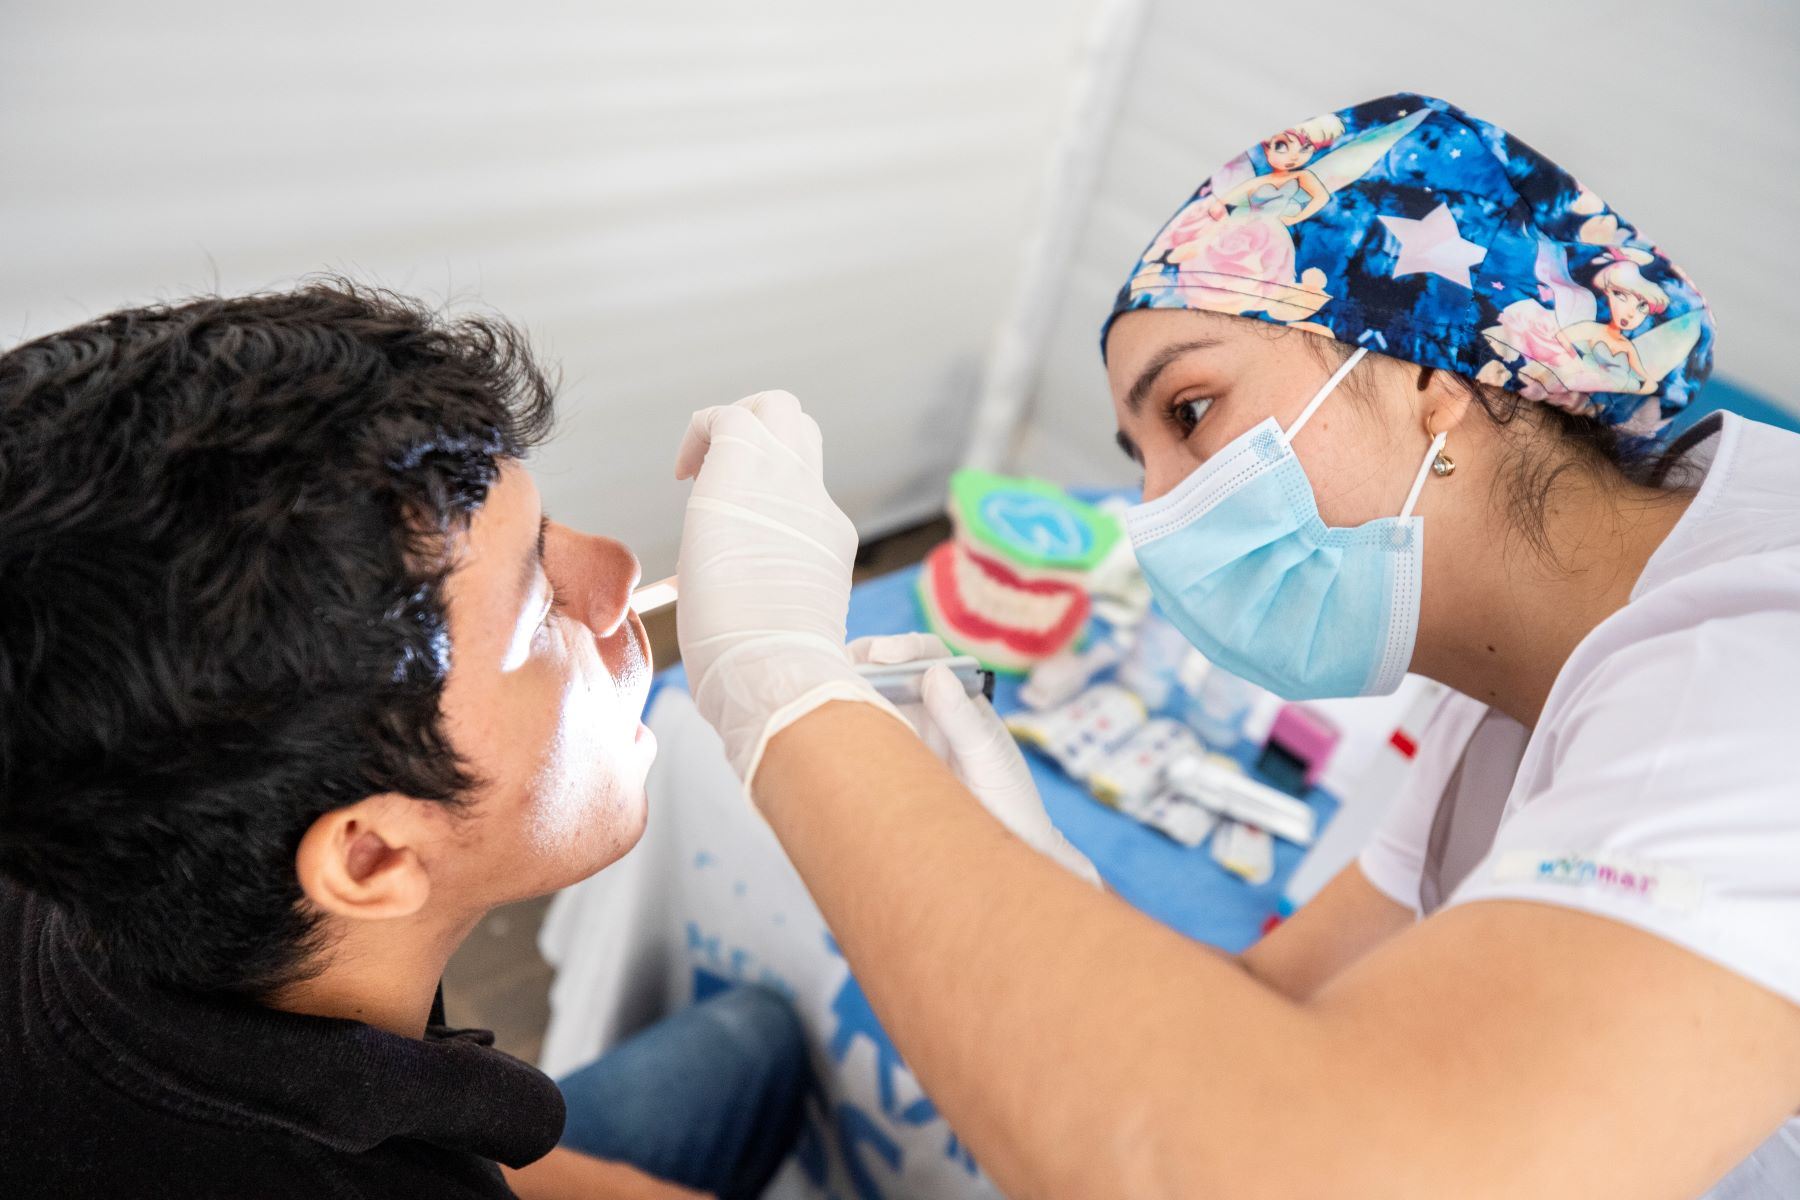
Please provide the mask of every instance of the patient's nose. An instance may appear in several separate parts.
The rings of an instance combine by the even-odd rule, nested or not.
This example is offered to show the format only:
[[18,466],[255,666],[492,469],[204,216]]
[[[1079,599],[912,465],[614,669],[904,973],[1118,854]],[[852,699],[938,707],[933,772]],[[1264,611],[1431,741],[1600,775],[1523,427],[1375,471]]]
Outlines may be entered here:
[[641,566],[630,549],[615,539],[581,533],[552,521],[548,528],[545,546],[545,569],[566,613],[589,627],[597,635],[604,638],[616,632],[629,610],[629,597],[641,578]]

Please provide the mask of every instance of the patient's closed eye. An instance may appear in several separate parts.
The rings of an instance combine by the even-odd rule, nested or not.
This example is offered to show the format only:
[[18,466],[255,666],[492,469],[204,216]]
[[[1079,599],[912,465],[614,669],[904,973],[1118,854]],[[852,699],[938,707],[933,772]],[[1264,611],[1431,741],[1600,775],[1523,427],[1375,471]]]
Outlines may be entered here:
[[564,610],[562,599],[553,580],[546,573],[545,582],[547,594],[547,601],[537,625],[536,632],[540,634],[549,629],[553,617]]

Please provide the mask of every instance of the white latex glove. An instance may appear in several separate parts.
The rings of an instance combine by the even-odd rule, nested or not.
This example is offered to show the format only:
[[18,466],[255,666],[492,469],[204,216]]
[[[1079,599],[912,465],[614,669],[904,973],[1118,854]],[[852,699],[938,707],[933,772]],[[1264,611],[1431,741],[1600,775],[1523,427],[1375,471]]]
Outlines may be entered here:
[[[923,739],[995,818],[1025,843],[1089,883],[1099,886],[1102,880],[1093,865],[1050,821],[1020,749],[986,697],[970,697],[952,671],[940,666],[927,671],[921,682],[921,704],[901,706],[901,712]],[[922,632],[857,640],[849,645],[851,658],[858,663],[894,664],[951,657],[948,647],[934,634]]]
[[[853,664],[892,665],[952,657],[952,652],[938,635],[922,631],[901,634],[864,637],[850,642],[847,649]],[[897,709],[935,756],[953,767],[949,744],[925,710],[923,703],[898,703]]]
[[831,499],[822,482],[822,440],[819,428],[789,392],[771,391],[694,413],[677,455],[676,478],[696,480],[686,510],[678,568],[677,636],[690,686],[698,711],[720,734],[733,769],[748,785],[772,736],[802,716],[834,698],[868,703],[905,720],[855,672],[845,647],[845,625],[857,537],[854,527]]

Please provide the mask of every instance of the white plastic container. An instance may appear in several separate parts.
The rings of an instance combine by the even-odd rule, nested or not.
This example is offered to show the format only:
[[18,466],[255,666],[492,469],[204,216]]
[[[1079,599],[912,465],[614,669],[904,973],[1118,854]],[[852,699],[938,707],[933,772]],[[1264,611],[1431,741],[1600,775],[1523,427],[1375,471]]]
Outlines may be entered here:
[[1181,716],[1211,750],[1228,751],[1243,737],[1245,724],[1263,693],[1261,688],[1210,663],[1196,650],[1191,650],[1182,667],[1180,678],[1186,697]]
[[1179,630],[1155,611],[1147,613],[1134,631],[1134,638],[1116,675],[1117,681],[1136,693],[1151,711],[1163,710],[1175,695],[1180,669],[1191,648]]

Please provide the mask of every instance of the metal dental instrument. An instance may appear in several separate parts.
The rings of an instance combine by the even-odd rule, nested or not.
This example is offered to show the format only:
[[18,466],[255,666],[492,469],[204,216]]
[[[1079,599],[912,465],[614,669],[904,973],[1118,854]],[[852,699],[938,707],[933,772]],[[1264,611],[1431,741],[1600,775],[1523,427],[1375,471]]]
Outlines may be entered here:
[[899,664],[863,664],[858,667],[859,674],[872,685],[879,694],[894,704],[918,703],[921,699],[920,688],[923,675],[931,667],[942,665],[950,669],[969,696],[982,696],[992,701],[995,679],[994,673],[983,668],[977,660],[968,656],[956,656],[944,659],[922,660]]

